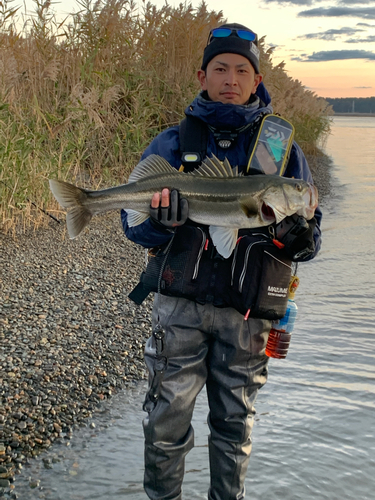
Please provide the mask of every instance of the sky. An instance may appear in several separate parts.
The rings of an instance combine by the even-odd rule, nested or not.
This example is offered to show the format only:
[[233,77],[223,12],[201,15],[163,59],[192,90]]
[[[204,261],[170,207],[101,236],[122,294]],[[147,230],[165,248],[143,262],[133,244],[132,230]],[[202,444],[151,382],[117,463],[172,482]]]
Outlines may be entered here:
[[[222,11],[225,18],[230,22],[236,22],[245,25],[257,33],[259,37],[266,36],[266,44],[275,48],[273,55],[273,61],[275,65],[282,61],[286,64],[285,69],[291,77],[300,81],[308,89],[323,97],[368,97],[375,96],[375,0],[205,0],[209,10]],[[78,2],[74,0],[65,0],[61,2],[54,0],[53,9],[60,14],[79,10]],[[166,0],[150,0],[151,4],[161,7]],[[25,0],[26,8],[31,10],[35,4],[32,0]],[[180,1],[168,0],[170,6],[179,6]],[[194,8],[200,4],[200,0],[190,0]],[[135,0],[141,9],[143,4],[142,0]],[[13,6],[19,4],[18,0],[14,0]]]

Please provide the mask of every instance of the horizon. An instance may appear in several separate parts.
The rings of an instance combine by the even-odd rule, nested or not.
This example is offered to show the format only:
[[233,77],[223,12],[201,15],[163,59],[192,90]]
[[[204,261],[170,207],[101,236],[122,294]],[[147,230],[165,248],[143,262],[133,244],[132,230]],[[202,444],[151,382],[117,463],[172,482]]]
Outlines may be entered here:
[[[375,98],[375,95],[371,96],[365,97],[339,97],[335,98],[331,97],[324,97],[324,99],[355,99],[368,99]],[[319,97],[321,97],[320,95]]]

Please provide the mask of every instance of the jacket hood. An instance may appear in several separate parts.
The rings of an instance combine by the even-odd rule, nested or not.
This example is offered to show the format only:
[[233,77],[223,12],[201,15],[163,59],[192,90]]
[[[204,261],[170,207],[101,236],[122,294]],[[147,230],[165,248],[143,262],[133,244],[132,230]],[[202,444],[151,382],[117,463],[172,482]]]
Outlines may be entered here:
[[258,86],[256,92],[256,94],[266,106],[271,106],[271,99],[270,95],[263,82],[261,82]]
[[215,102],[208,99],[205,91],[201,92],[185,110],[185,114],[194,116],[200,119],[206,123],[216,128],[229,129],[235,129],[245,126],[250,123],[260,114],[265,112],[272,113],[271,98],[262,82],[258,87],[257,91],[250,103],[245,105],[231,104],[226,104],[219,102]]

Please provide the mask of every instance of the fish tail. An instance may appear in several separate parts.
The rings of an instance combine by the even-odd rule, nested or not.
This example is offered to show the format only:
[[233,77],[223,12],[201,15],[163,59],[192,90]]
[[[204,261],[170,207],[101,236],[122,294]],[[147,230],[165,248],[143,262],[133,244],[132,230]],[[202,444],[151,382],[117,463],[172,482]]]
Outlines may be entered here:
[[65,208],[71,208],[67,215],[66,220],[69,235],[72,240],[77,237],[89,223],[93,215],[89,209],[82,204],[87,200],[87,191],[65,182],[53,179],[49,180],[50,188],[54,196],[60,205]]
[[89,223],[91,221],[93,214],[88,210],[84,207],[76,206],[69,211],[66,218],[67,227],[70,238],[73,239],[77,237]]

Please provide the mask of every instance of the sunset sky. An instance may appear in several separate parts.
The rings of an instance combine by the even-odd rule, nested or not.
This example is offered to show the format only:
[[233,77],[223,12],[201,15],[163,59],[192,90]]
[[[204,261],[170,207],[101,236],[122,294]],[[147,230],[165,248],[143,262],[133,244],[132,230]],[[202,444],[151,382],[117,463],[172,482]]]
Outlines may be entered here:
[[[375,0],[217,0],[206,0],[209,9],[222,12],[228,21],[244,24],[257,33],[259,37],[266,36],[266,44],[276,47],[273,58],[275,64],[285,60],[287,73],[321,97],[366,97],[375,96]],[[78,10],[78,3],[74,0],[64,0],[64,2],[54,2],[54,9],[61,13]],[[165,0],[154,0],[150,2],[159,7],[164,4]],[[168,0],[168,4],[177,6],[181,1]],[[26,0],[26,8],[32,8],[33,0]],[[201,1],[191,0],[192,6],[198,6]],[[141,9],[143,0],[136,0]]]

